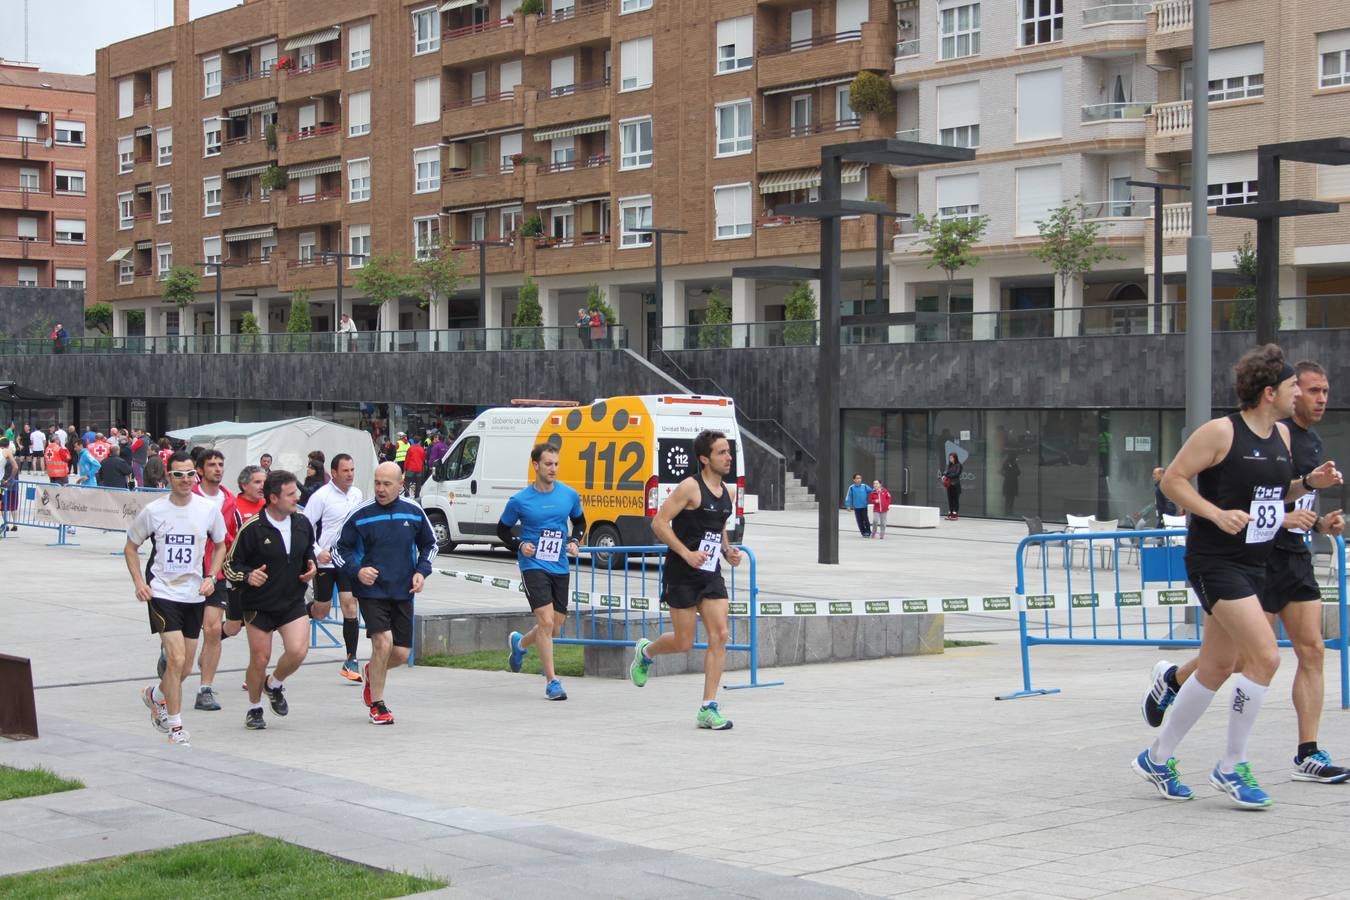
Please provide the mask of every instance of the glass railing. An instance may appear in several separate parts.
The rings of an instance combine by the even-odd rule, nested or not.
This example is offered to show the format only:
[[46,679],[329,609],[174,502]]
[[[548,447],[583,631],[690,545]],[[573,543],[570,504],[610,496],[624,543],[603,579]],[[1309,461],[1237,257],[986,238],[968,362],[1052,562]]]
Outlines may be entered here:
[[806,321],[711,324],[666,327],[662,329],[661,348],[667,351],[694,349],[722,349],[756,347],[813,346],[818,343],[818,322],[813,320]]
[[1152,110],[1152,100],[1141,102],[1117,102],[1086,105],[1081,108],[1081,122],[1086,123],[1114,120],[1141,120]]
[[1109,22],[1144,22],[1151,7],[1151,3],[1128,2],[1114,2],[1085,7],[1082,11],[1084,25],[1091,25]]

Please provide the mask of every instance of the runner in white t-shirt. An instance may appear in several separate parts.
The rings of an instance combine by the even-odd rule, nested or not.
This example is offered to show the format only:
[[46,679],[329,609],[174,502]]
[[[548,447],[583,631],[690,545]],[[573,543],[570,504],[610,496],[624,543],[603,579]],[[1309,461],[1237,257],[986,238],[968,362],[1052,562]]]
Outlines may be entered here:
[[31,461],[31,470],[35,472],[44,472],[44,454],[47,441],[47,434],[39,427],[33,429],[29,436],[29,454]]
[[[198,475],[187,453],[176,453],[169,460],[168,473],[171,493],[146,505],[128,528],[124,554],[138,600],[147,604],[151,631],[160,635],[168,664],[159,684],[145,687],[141,698],[150,710],[152,725],[168,733],[170,744],[190,746],[188,733],[181,727],[182,684],[194,658],[203,618],[203,600],[213,594],[225,555],[225,522],[219,510],[209,501],[192,493]],[[143,574],[137,549],[147,540],[152,540],[152,554]],[[204,578],[202,561],[209,541],[214,545]]]

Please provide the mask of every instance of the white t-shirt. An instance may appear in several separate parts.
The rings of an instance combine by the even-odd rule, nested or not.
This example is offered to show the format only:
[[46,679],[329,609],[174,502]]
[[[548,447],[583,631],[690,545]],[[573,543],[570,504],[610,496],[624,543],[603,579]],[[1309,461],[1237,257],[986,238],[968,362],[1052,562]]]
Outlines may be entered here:
[[138,546],[149,538],[154,542],[146,580],[155,599],[186,603],[201,603],[204,598],[198,593],[203,580],[204,558],[208,539],[217,544],[223,543],[227,534],[221,511],[205,498],[194,494],[186,505],[179,506],[166,496],[151,502],[139,513],[127,531],[127,538]]
[[214,495],[209,494],[202,490],[194,491],[194,496],[199,496],[211,503],[217,510],[223,513],[223,507],[226,499],[226,495],[224,491],[218,488]]
[[45,450],[47,440],[45,433],[39,430],[35,430],[30,433],[30,451],[34,454],[39,454]]
[[286,554],[289,556],[291,549],[291,542],[292,532],[289,515],[279,520],[271,516],[269,511],[263,510],[268,521],[280,534]]
[[[332,550],[340,536],[343,524],[351,511],[362,504],[363,498],[361,490],[353,486],[344,493],[331,481],[313,493],[303,511],[313,525],[317,536],[316,549]],[[334,568],[331,562],[320,568]]]

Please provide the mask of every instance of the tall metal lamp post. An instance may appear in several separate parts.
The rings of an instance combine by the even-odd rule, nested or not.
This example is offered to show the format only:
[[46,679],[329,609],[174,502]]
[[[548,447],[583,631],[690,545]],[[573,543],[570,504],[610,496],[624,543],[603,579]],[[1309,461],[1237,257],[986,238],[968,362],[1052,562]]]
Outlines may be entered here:
[[215,346],[215,352],[221,352],[221,338],[224,333],[222,317],[223,313],[222,290],[222,282],[221,271],[226,268],[240,268],[242,265],[217,261],[197,261],[193,265],[207,269],[213,269],[216,282],[215,289],[215,312],[214,316]]
[[[663,337],[664,321],[663,237],[668,234],[675,235],[686,235],[688,230],[671,228],[640,227],[629,230],[635,233],[646,233],[654,236],[654,261],[656,289],[655,293],[656,301],[656,311],[657,333],[658,338]],[[649,336],[647,343],[648,357],[653,343]],[[656,346],[661,347],[664,343],[658,339]]]
[[364,260],[368,258],[368,254],[347,253],[336,251],[323,251],[318,255],[322,258],[332,259],[335,263],[336,275],[336,286],[333,323],[335,327],[340,319],[343,297],[343,259],[360,259]]
[[488,247],[507,247],[512,246],[512,242],[508,240],[494,240],[483,239],[458,242],[463,246],[476,246],[478,250],[479,276],[479,299],[480,297],[478,320],[485,329],[487,327],[486,316],[486,255]]
[[1152,189],[1154,194],[1153,209],[1153,326],[1150,333],[1163,333],[1162,322],[1162,306],[1164,293],[1163,254],[1163,190],[1183,191],[1190,190],[1190,186],[1184,185],[1136,180],[1127,180],[1126,185],[1134,187],[1142,187]]

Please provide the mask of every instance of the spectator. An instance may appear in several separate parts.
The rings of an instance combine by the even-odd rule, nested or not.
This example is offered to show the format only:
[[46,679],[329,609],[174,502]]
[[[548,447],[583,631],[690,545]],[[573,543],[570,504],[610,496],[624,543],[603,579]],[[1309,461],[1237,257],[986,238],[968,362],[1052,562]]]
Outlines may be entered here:
[[591,312],[590,319],[590,333],[591,345],[596,348],[603,348],[607,346],[606,337],[606,333],[607,325],[605,317],[601,310],[598,309]]
[[449,447],[445,439],[441,434],[437,433],[431,445],[428,457],[428,471],[432,470],[439,461],[445,456],[448,451]]
[[1166,470],[1162,467],[1155,467],[1152,473],[1152,478],[1154,485],[1155,508],[1158,528],[1163,528],[1163,516],[1180,516],[1185,514],[1184,510],[1162,492],[1160,482]]
[[149,435],[140,429],[133,429],[133,438],[129,446],[130,454],[129,458],[132,468],[134,480],[137,486],[142,486],[144,482],[143,473],[148,457],[150,441]]
[[350,351],[355,343],[358,329],[350,314],[342,313],[337,329],[338,351]]
[[891,504],[891,494],[879,480],[873,480],[869,501],[872,509],[873,517],[872,528],[873,536],[879,539],[884,539],[885,535],[887,513]]
[[871,538],[871,529],[868,517],[868,507],[870,492],[867,486],[863,483],[861,474],[855,472],[852,483],[847,489],[844,501],[845,508],[853,510],[860,533],[864,538]]
[[51,333],[50,337],[53,342],[53,352],[57,354],[65,353],[68,347],[70,339],[70,335],[63,324],[57,323]]
[[146,489],[164,489],[167,478],[164,463],[159,454],[151,454],[144,466],[142,474],[142,487]]
[[940,474],[941,480],[947,494],[949,510],[947,518],[953,521],[958,520],[961,489],[961,480],[963,468],[955,452],[950,452],[948,456],[946,468]]
[[405,482],[405,494],[410,497],[415,498],[419,496],[420,489],[424,476],[426,451],[422,443],[414,442],[409,446],[404,460]]
[[590,333],[590,324],[591,318],[586,309],[582,308],[577,312],[578,318],[576,324],[582,349],[590,349],[592,345]]
[[122,458],[119,447],[114,445],[110,449],[108,457],[102,461],[102,465],[97,475],[97,481],[100,486],[110,488],[127,489],[132,478],[132,468],[129,462]]
[[98,483],[97,477],[103,463],[92,450],[81,440],[77,440],[74,445],[76,462],[76,484],[82,484],[93,485]]
[[326,483],[323,470],[323,465],[321,461],[317,461],[311,456],[307,463],[306,475],[301,488],[301,498],[300,502],[302,506],[308,504],[310,497]]

